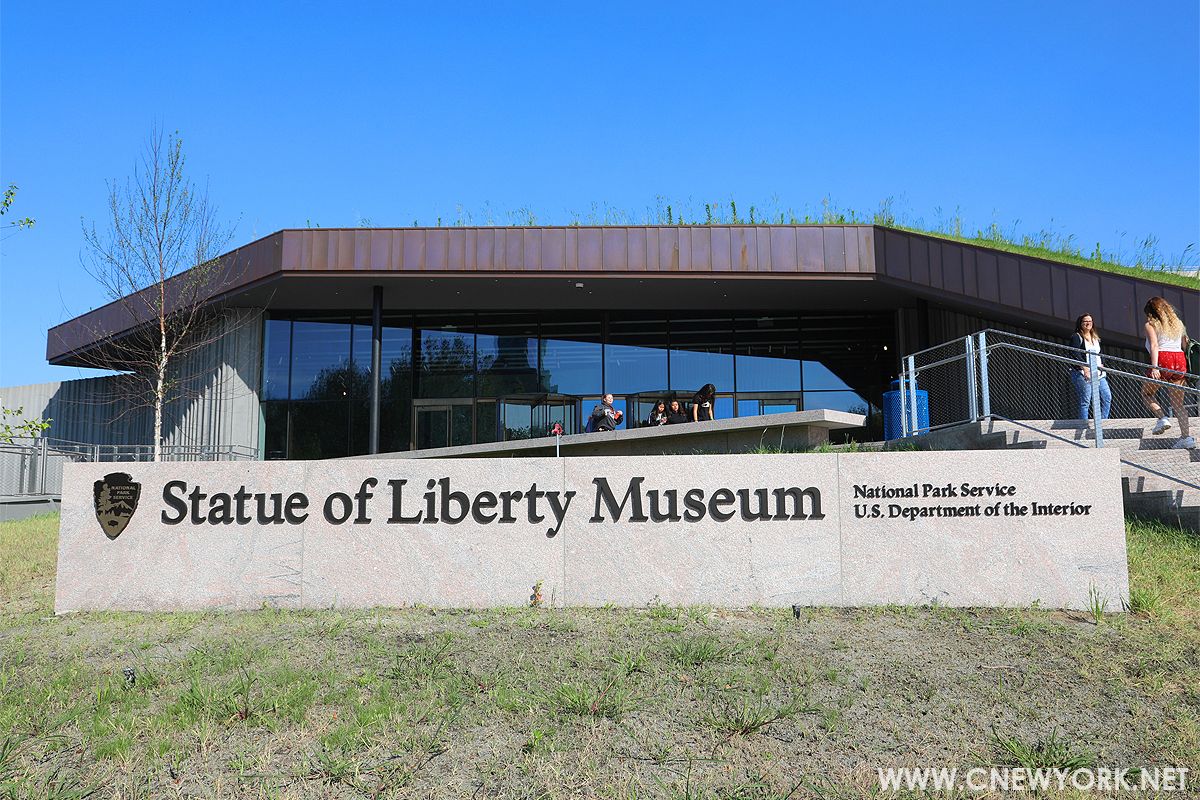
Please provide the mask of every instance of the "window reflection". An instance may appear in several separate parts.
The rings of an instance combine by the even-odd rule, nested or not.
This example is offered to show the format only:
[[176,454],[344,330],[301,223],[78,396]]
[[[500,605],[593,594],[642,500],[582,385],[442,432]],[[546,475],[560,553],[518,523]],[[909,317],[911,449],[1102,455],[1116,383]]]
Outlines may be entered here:
[[574,395],[578,396],[599,391],[602,386],[602,366],[601,321],[597,319],[557,318],[543,318],[540,328],[541,391]]
[[625,317],[615,317],[610,320],[608,342],[604,349],[605,372],[604,391],[616,394],[629,394],[643,392],[663,391],[668,386],[667,363],[667,320],[661,316],[641,317]]
[[263,383],[261,399],[265,400],[288,399],[291,362],[291,332],[292,324],[291,320],[269,319],[265,321],[264,332]]
[[726,318],[672,319],[670,333],[670,388],[678,392],[692,393],[709,383],[715,384],[718,392],[731,392],[734,388],[732,319]]
[[474,335],[469,324],[461,324],[461,315],[457,320],[431,317],[417,317],[416,346],[417,368],[416,372],[417,386],[416,396],[423,398],[443,398],[471,397],[474,392]]
[[478,392],[480,396],[496,397],[535,392],[540,384],[537,367],[538,359],[537,324],[536,317],[516,314],[504,315],[480,315],[478,322],[476,341]]
[[735,319],[736,363],[737,392],[782,391],[798,391],[801,385],[799,322],[797,318],[761,316]]
[[361,377],[355,374],[350,361],[351,326],[346,321],[314,321],[296,320],[293,325],[292,339],[291,398],[295,400],[330,400],[350,397]]

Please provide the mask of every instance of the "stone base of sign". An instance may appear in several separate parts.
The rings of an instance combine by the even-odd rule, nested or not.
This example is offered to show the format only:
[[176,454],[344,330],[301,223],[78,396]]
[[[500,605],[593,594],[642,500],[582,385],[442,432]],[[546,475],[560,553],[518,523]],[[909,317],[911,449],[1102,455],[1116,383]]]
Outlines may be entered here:
[[[617,457],[225,463],[69,464],[65,471],[56,611],[290,608],[359,608],[415,605],[477,607],[529,605],[536,592],[545,606],[700,604],[728,607],[919,605],[1087,608],[1095,597],[1117,611],[1129,593],[1117,452],[1092,450]],[[125,529],[110,540],[96,518],[93,485],[119,469],[140,485],[139,499]],[[271,513],[293,495],[292,522]]]

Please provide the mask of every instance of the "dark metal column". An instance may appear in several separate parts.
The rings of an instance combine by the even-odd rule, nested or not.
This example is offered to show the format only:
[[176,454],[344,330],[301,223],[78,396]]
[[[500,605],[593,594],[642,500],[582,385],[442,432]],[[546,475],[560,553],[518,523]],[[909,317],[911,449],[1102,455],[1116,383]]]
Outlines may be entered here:
[[383,286],[373,286],[373,293],[371,370],[369,454],[379,453],[381,400],[382,340]]

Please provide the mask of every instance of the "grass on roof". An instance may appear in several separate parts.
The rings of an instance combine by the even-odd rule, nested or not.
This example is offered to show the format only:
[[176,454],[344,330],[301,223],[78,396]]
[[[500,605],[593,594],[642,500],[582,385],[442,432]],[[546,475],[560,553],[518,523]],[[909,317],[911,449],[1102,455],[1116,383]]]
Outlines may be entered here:
[[[1075,235],[1061,233],[1046,227],[1034,233],[1022,232],[1019,220],[1006,229],[994,221],[984,228],[969,226],[959,209],[948,215],[939,207],[934,210],[934,224],[897,210],[894,198],[885,198],[874,212],[861,212],[851,208],[840,208],[827,197],[821,201],[820,210],[795,211],[774,201],[767,207],[741,205],[735,201],[678,205],[661,197],[641,212],[593,203],[586,211],[567,210],[565,224],[561,218],[543,219],[530,207],[500,213],[485,205],[481,213],[473,213],[458,206],[453,219],[436,217],[436,227],[491,226],[532,227],[544,225],[676,225],[817,224],[876,225],[1129,276],[1188,288],[1200,288],[1196,243],[1188,244],[1180,254],[1164,255],[1157,237],[1151,234],[1129,245],[1123,238],[1116,249],[1105,250],[1099,242],[1087,250]],[[359,227],[372,227],[371,218],[360,218]],[[413,220],[412,227],[421,227],[420,220]],[[308,220],[308,228],[320,226]]]

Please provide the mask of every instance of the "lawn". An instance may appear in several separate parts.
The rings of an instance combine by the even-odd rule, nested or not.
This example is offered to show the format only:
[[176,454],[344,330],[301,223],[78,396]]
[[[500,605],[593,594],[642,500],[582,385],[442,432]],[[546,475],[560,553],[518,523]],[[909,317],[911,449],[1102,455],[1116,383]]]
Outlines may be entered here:
[[1005,764],[1200,767],[1200,541],[1159,524],[1128,524],[1133,613],[913,608],[726,611],[712,608],[431,610],[141,614],[123,613],[52,615],[57,516],[0,525],[0,797],[477,797],[878,798],[877,767]]

